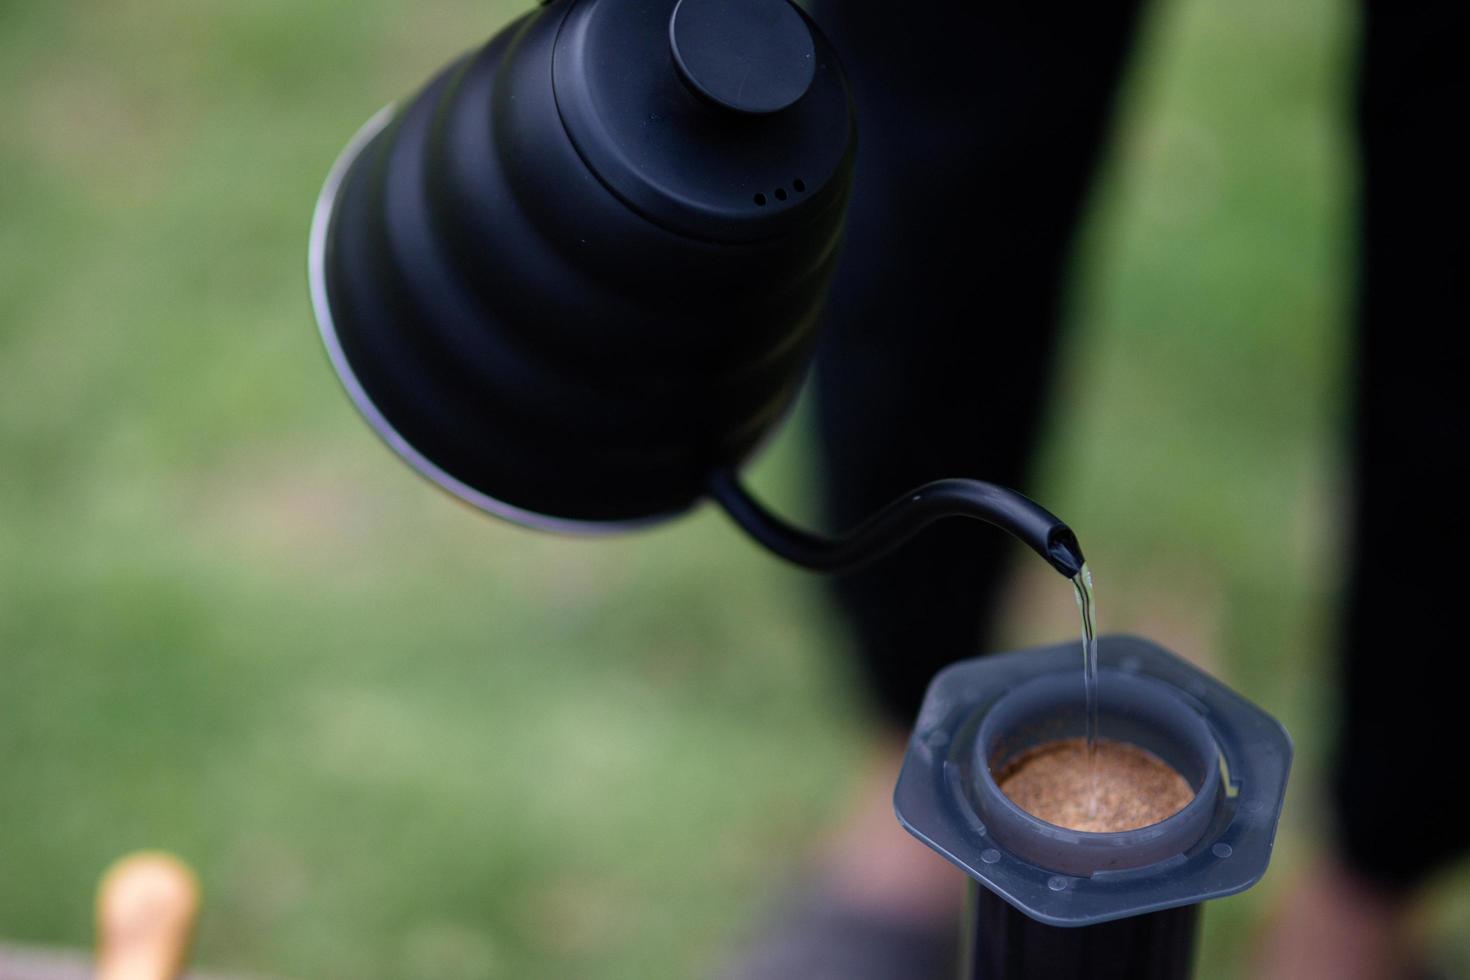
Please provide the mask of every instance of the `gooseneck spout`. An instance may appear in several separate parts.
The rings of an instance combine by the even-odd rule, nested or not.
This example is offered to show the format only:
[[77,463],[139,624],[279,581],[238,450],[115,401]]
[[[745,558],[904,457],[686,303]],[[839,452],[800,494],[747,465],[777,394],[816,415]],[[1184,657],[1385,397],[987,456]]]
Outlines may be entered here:
[[1028,546],[1069,580],[1081,571],[1084,558],[1075,534],[1060,519],[1018,492],[974,479],[944,479],[925,484],[889,503],[854,529],[829,538],[794,527],[766,509],[747,492],[733,472],[722,469],[710,479],[709,494],[739,526],[770,551],[802,567],[821,572],[842,572],[857,569],[891,552],[931,524],[945,517],[969,517],[1000,527]]

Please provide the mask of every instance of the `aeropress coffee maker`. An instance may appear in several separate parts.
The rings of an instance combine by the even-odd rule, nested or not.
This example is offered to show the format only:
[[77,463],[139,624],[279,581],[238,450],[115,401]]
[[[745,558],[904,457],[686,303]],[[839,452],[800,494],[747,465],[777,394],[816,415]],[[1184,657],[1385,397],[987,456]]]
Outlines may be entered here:
[[[413,98],[376,114],[351,141],[329,175],[314,214],[308,260],[313,307],[331,363],[357,408],[382,439],[420,474],[475,507],[531,527],[575,534],[628,530],[670,518],[711,497],[748,535],[779,556],[815,571],[842,572],[878,558],[942,517],[970,516],[1009,531],[1070,580],[1083,571],[1077,537],[1054,515],[1016,492],[973,479],[946,479],[913,489],[848,533],[829,538],[798,529],[770,512],[741,486],[737,470],[787,414],[809,366],[851,185],[856,129],[851,93],[832,49],[809,17],[786,0],[551,0],[441,71]],[[914,734],[895,802],[904,825],[972,877],[974,903],[966,977],[1081,976],[1153,977],[1187,976],[1197,903],[1250,886],[1266,868],[1291,750],[1280,725],[1172,655],[1136,639],[1103,638],[1102,734],[1151,750],[1192,783],[1195,800],[1173,818],[1128,834],[1077,834],[1030,817],[995,789],[991,771],[1047,734],[1076,734],[1083,694],[1075,644],[963,662],[936,678]],[[1140,966],[1108,973],[1124,945]]]

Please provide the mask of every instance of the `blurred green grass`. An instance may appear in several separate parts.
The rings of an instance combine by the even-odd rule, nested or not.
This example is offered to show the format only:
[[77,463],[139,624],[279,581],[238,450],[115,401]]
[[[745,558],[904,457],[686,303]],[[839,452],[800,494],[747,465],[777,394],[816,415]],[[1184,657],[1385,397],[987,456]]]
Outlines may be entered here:
[[[304,243],[312,201],[328,164],[359,122],[523,9],[513,4],[176,0],[9,1],[0,13],[0,391],[0,936],[33,942],[86,943],[91,887],[104,863],[130,847],[168,846],[199,867],[208,893],[200,962],[294,977],[696,977],[808,850],[852,779],[866,731],[838,629],[813,582],[759,554],[710,513],[634,538],[574,543],[501,526],[449,502],[391,459],[350,410],[318,349],[304,289]],[[1200,976],[1240,977],[1254,918],[1324,827],[1316,780],[1328,741],[1350,233],[1346,76],[1352,21],[1342,3],[1180,0],[1156,7],[1133,74],[1114,152],[1084,238],[1062,385],[1037,493],[1079,528],[1098,576],[1104,628],[1144,630],[1204,660],[1291,726],[1302,754],[1276,870],[1259,891],[1210,907]],[[1054,640],[1073,629],[1066,589],[1022,574],[1002,642]],[[805,431],[796,425],[757,468],[756,481],[791,510],[809,510]]]

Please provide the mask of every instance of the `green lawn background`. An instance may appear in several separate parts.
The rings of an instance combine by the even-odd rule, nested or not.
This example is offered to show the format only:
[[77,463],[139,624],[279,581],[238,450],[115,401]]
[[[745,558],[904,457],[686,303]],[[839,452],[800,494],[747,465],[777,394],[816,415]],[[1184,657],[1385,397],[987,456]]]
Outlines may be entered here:
[[[208,896],[198,958],[207,965],[299,978],[697,977],[806,853],[849,786],[866,737],[839,630],[813,581],[760,554],[710,512],[634,538],[568,542],[496,524],[444,498],[392,458],[354,415],[327,369],[310,320],[304,280],[305,233],[315,192],[335,153],[362,120],[523,9],[503,3],[312,0],[11,0],[0,5],[0,893],[0,939],[85,945],[94,879],[110,858],[141,845],[173,848],[201,870]],[[1330,741],[1332,636],[1345,488],[1340,475],[1351,235],[1347,90],[1353,19],[1342,3],[1176,0],[1155,7],[1082,252],[1061,390],[1036,492],[1078,528],[1097,574],[1103,628],[1145,631],[1206,664],[1288,723],[1300,756],[1276,867],[1258,891],[1210,907],[1199,970],[1209,980],[1241,976],[1253,924],[1326,830],[1318,774]],[[1000,644],[1057,640],[1074,629],[1067,588],[1028,565],[1017,578]],[[795,425],[756,470],[756,483],[793,513],[811,514],[806,431]],[[1463,932],[1467,889],[1446,887],[1424,920],[1439,933]]]

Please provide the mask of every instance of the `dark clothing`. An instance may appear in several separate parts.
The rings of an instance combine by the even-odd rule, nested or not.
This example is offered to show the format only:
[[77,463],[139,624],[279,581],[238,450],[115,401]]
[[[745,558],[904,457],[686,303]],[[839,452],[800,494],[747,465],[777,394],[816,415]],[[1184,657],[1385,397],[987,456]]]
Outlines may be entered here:
[[[829,508],[834,526],[847,527],[921,482],[952,476],[978,477],[1021,490],[1046,403],[1065,271],[1073,233],[1100,150],[1137,12],[1137,2],[1110,0],[1069,9],[1067,17],[1015,5],[946,5],[944,16],[896,15],[893,6],[849,0],[821,0],[812,11],[844,60],[858,109],[859,139],[855,193],[816,372]],[[881,706],[896,724],[909,726],[930,677],[947,663],[971,654],[990,620],[1004,576],[1007,540],[971,522],[947,522],[881,563],[837,582]]]
[[[828,508],[834,525],[847,528],[901,492],[931,479],[970,475],[1026,490],[1028,462],[1043,418],[1069,254],[1140,12],[1136,0],[1106,0],[1066,10],[950,4],[912,12],[858,0],[815,0],[812,12],[841,54],[855,91],[860,129],[856,184],[842,262],[831,296],[817,382]],[[1448,4],[1432,15],[1418,5],[1367,5],[1361,133],[1365,165],[1358,445],[1357,553],[1345,653],[1340,825],[1349,860],[1385,884],[1409,883],[1458,850],[1456,822],[1468,799],[1459,778],[1431,780],[1413,760],[1425,744],[1443,761],[1456,708],[1447,685],[1413,663],[1450,640],[1451,587],[1444,559],[1470,545],[1458,501],[1464,444],[1456,384],[1465,362],[1436,343],[1452,316],[1463,318],[1467,160],[1449,149],[1467,107],[1464,8]],[[930,677],[945,664],[972,654],[990,624],[1006,569],[1007,541],[970,522],[949,522],[874,566],[836,581],[877,701],[894,724],[909,726]],[[1438,530],[1404,540],[1388,527],[1421,494],[1441,504],[1417,519]],[[1409,827],[1400,801],[1409,789],[1435,806]],[[1436,650],[1424,663],[1454,660]]]
[[1463,4],[1365,3],[1358,104],[1358,134],[1361,166],[1355,480],[1352,576],[1341,643],[1345,684],[1334,788],[1342,843],[1359,866],[1388,886],[1408,886],[1464,848],[1463,820],[1470,802],[1462,751],[1467,705],[1455,682],[1463,631],[1457,619],[1463,594],[1457,562],[1470,544],[1465,505],[1467,356],[1450,349],[1465,327],[1470,298],[1465,230],[1470,218],[1470,147],[1461,131],[1470,112],[1470,8]]

